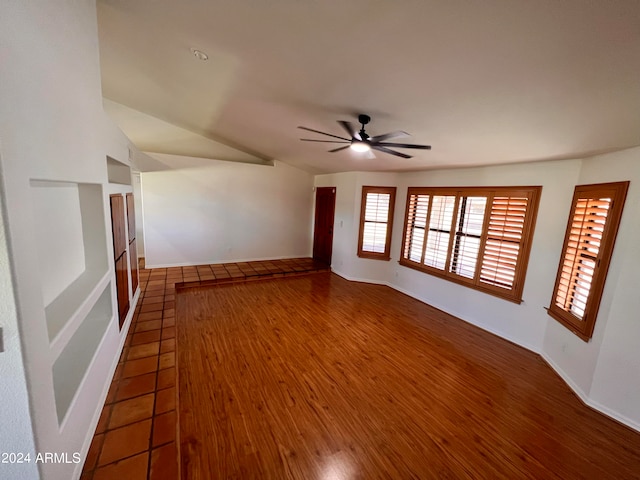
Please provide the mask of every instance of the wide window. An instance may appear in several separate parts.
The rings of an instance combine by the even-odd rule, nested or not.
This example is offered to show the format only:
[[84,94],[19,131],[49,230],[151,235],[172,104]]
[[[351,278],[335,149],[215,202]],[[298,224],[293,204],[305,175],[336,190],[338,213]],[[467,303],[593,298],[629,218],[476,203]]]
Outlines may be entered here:
[[409,188],[408,191],[401,260],[401,264],[520,303],[541,188],[537,187],[467,187],[463,188]]
[[619,182],[606,184],[578,186],[575,189],[554,290],[548,313],[583,339],[588,340],[592,335],[599,306],[625,200],[629,182]]
[[358,251],[358,257],[390,260],[390,245],[395,201],[396,187],[385,187],[363,186],[362,195]]

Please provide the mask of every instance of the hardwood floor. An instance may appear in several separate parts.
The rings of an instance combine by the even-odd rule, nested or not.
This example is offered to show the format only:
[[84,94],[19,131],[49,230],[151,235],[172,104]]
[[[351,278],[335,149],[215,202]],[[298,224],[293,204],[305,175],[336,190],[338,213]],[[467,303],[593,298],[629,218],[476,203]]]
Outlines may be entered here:
[[288,259],[164,268],[145,269],[144,258],[139,261],[140,298],[135,310],[118,366],[116,370],[91,444],[83,465],[81,480],[109,480],[121,478],[128,480],[174,480],[178,477],[176,405],[175,332],[175,287],[185,285],[198,286],[275,277],[291,276],[320,271],[327,271],[327,265],[321,265],[309,258]]
[[536,355],[386,287],[348,282],[333,274],[323,273],[306,276],[181,290],[176,295],[179,432],[183,480],[220,478],[327,479],[416,478],[640,478],[640,435],[583,405],[560,378]]

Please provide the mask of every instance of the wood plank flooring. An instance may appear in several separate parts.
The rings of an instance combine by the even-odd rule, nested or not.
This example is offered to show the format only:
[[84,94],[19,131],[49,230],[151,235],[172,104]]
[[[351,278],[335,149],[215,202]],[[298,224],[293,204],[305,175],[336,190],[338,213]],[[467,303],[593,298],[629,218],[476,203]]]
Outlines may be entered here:
[[320,271],[327,271],[328,267],[307,257],[274,260],[164,268],[145,269],[144,259],[139,260],[140,295],[119,361],[91,444],[83,465],[81,480],[109,480],[121,478],[128,480],[174,480],[178,477],[176,404],[175,333],[175,286],[198,286],[275,277],[293,276]]
[[176,295],[179,434],[182,479],[287,479],[534,478],[640,478],[640,435],[583,405],[560,378],[536,355],[386,287],[349,282],[331,273],[183,290]]

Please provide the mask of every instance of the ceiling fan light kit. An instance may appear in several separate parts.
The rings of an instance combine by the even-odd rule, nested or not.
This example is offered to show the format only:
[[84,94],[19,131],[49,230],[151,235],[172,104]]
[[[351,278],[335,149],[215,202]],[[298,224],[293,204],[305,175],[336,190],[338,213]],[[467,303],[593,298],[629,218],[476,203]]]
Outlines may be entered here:
[[370,151],[371,148],[368,143],[361,141],[353,140],[350,146],[351,149],[357,152],[365,152]]
[[349,148],[357,152],[367,152],[372,149],[407,159],[412,158],[412,156],[393,150],[387,147],[429,150],[432,147],[428,145],[422,145],[386,142],[385,140],[409,135],[403,131],[396,131],[381,135],[370,137],[365,130],[365,126],[372,120],[369,116],[361,113],[358,118],[361,128],[358,132],[351,123],[346,121],[337,121],[349,135],[349,138],[342,137],[301,126],[297,128],[328,136],[338,140],[299,139],[303,141],[328,143],[347,144],[328,151],[332,153],[340,151]]

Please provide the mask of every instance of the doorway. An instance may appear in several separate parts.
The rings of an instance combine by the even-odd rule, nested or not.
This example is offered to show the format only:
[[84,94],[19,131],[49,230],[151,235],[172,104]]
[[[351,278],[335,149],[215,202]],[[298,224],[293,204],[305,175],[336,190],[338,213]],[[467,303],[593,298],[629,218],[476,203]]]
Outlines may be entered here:
[[331,266],[334,223],[335,206],[336,196],[336,187],[316,187],[315,215],[314,230],[313,259],[323,263]]

